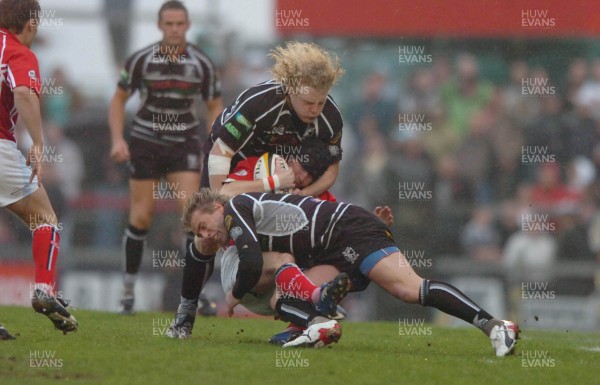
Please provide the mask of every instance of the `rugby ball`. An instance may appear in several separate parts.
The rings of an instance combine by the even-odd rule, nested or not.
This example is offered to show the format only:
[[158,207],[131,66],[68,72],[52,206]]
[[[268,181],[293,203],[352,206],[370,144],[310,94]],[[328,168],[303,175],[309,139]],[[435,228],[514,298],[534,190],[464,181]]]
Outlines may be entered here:
[[[259,180],[273,176],[277,167],[278,166],[284,170],[288,170],[290,168],[284,158],[276,154],[269,153],[265,153],[259,157],[254,169],[254,180]],[[284,189],[278,189],[273,192],[280,194],[284,194],[291,193],[291,189],[288,188]]]

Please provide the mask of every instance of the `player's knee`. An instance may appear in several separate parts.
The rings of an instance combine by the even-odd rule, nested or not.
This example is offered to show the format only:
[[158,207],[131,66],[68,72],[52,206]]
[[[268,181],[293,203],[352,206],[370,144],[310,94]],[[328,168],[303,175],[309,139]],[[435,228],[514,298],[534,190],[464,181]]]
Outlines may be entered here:
[[145,230],[149,229],[152,222],[153,216],[151,213],[143,212],[145,213],[136,213],[130,216],[130,224],[136,228],[139,229]]

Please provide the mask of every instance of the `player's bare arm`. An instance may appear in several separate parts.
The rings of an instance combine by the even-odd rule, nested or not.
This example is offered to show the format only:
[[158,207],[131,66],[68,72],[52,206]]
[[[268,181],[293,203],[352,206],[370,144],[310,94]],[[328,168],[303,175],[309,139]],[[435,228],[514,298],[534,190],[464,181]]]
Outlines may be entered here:
[[24,124],[33,142],[30,148],[27,160],[27,165],[32,167],[32,172],[29,181],[31,183],[36,174],[38,178],[38,183],[41,183],[42,170],[41,159],[42,161],[43,145],[40,104],[38,95],[26,86],[19,86],[13,89],[15,106],[21,120]]
[[129,92],[119,87],[118,86],[109,105],[109,123],[112,145],[110,155],[113,160],[119,163],[126,161],[130,159],[129,147],[124,137],[125,105],[130,94]]

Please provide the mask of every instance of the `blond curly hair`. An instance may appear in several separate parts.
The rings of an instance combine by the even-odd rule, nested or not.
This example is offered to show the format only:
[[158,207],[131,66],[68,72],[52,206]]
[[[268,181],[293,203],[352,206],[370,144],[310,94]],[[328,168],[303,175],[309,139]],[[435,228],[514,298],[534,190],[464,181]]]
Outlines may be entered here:
[[326,51],[315,44],[293,41],[286,43],[285,47],[279,46],[270,51],[269,56],[274,59],[275,63],[272,69],[272,72],[276,80],[285,85],[291,87],[302,85],[311,87],[320,91],[328,91],[341,77],[345,71],[341,67],[339,58],[334,54]]

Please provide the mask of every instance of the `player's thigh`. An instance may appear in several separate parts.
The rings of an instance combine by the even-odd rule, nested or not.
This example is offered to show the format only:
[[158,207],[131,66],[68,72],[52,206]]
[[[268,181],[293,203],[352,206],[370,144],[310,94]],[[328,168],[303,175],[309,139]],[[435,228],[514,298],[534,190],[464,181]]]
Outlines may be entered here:
[[15,214],[21,219],[32,229],[42,224],[48,224],[57,225],[57,219],[46,192],[42,185],[37,190],[18,201],[6,206],[6,208]]
[[193,171],[180,171],[167,174],[166,177],[169,187],[174,189],[173,194],[177,199],[178,206],[181,212],[183,212],[187,201],[198,190],[200,182],[200,173]]
[[292,255],[288,253],[270,252],[263,252],[263,267],[261,276],[254,290],[258,292],[264,292],[273,286],[276,271],[283,265],[286,263],[293,263],[294,259]]
[[139,229],[148,229],[151,224],[154,212],[156,202],[155,201],[153,192],[159,181],[158,179],[130,179],[129,183],[130,189],[130,213],[129,218],[130,224]]
[[377,284],[389,293],[402,300],[409,303],[418,303],[420,286],[423,279],[414,271],[401,252],[395,252],[378,261],[368,274],[368,278]]
[[324,283],[331,281],[340,271],[334,266],[330,265],[316,265],[304,271],[304,273],[315,285],[319,286]]

